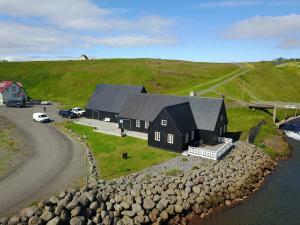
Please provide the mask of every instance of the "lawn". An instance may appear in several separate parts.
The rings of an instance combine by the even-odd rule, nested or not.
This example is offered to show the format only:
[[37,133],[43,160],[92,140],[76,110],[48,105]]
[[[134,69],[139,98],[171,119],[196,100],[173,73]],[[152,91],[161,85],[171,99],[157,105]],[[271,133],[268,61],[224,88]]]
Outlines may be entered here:
[[[172,152],[154,148],[148,146],[147,141],[131,137],[120,137],[94,132],[91,127],[84,126],[69,122],[63,125],[67,128],[72,130],[76,133],[82,135],[87,132],[87,141],[90,146],[97,161],[98,167],[100,170],[100,176],[105,179],[110,179],[135,172],[151,166],[157,164],[177,156],[178,154]],[[128,159],[122,159],[122,152],[127,152],[129,157]]]
[[144,85],[150,93],[175,94],[187,95],[190,90],[201,88],[198,84],[205,84],[209,86],[229,75],[238,68],[236,65],[223,63],[205,63],[171,60],[147,59],[100,59],[102,60],[80,61],[27,62],[18,62],[0,63],[0,80],[15,80],[23,83],[28,94],[34,98],[48,99],[53,101],[57,101],[69,106],[74,105],[85,106],[87,101],[95,88],[96,84],[103,83],[138,85]]

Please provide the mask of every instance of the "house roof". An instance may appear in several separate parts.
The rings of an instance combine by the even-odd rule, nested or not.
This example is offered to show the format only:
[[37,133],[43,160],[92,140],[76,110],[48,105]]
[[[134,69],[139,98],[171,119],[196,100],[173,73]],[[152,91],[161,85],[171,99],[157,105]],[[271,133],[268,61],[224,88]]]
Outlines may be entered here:
[[[4,81],[0,82],[0,93],[1,93],[14,83],[13,81]],[[18,86],[23,87],[23,85],[19,82],[15,82]]]
[[145,92],[145,88],[142,86],[117,85],[107,84],[98,84],[86,107],[88,109],[103,111],[117,113],[119,113],[128,95],[132,94],[136,94]]
[[125,118],[129,118],[143,120],[152,122],[163,108],[169,106],[188,102],[192,111],[193,116],[198,129],[209,130],[214,131],[222,105],[224,100],[220,98],[193,97],[191,96],[179,96],[169,95],[149,94],[145,95],[139,94],[135,94],[128,96],[120,112],[120,117]]
[[167,110],[166,111],[172,119],[177,129],[183,134],[184,134],[192,130],[198,129],[197,128],[190,105],[187,101],[186,103],[178,104],[170,106],[165,107],[163,110]]

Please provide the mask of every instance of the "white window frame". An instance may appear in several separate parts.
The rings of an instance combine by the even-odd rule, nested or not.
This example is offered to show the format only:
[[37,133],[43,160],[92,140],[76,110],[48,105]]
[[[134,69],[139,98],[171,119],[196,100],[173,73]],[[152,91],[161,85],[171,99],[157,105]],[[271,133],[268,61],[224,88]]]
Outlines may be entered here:
[[174,143],[174,134],[168,134],[167,137],[167,143],[172,144]]
[[185,136],[185,143],[188,143],[189,139],[189,133],[186,133]]
[[154,140],[156,141],[160,141],[160,132],[159,131],[155,131],[155,135]]
[[191,140],[194,140],[194,131],[191,131]]
[[145,121],[145,129],[148,129],[149,127],[149,122],[147,121]]
[[136,120],[136,127],[139,128],[140,128],[140,120]]
[[161,120],[161,125],[163,126],[167,126],[167,120]]

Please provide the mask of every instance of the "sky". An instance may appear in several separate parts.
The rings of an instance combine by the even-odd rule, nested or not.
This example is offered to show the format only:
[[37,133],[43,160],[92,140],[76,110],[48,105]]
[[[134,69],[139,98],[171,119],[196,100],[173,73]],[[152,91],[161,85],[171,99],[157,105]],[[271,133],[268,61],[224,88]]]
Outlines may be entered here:
[[300,58],[300,0],[180,0],[77,0],[0,0],[0,59],[6,59],[10,61],[51,60],[77,59],[83,54],[93,58],[153,58],[174,59],[209,62],[236,62],[270,60],[280,57],[289,58]]

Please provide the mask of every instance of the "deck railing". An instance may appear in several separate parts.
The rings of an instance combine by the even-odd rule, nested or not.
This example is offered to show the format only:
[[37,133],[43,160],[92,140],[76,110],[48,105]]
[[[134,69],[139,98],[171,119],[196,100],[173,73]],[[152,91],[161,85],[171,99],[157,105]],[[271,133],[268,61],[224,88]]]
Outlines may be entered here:
[[220,148],[214,151],[215,150],[204,149],[206,148],[201,147],[197,147],[189,146],[188,150],[188,154],[198,156],[205,158],[214,160],[218,160],[223,154],[229,150],[232,145],[232,139],[229,138],[219,137],[218,141],[224,143],[224,145],[220,146]]

